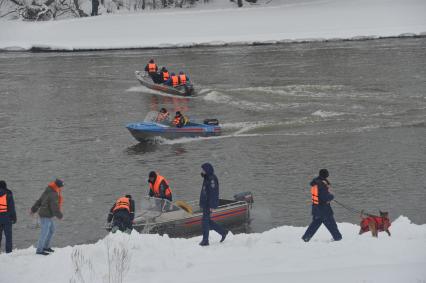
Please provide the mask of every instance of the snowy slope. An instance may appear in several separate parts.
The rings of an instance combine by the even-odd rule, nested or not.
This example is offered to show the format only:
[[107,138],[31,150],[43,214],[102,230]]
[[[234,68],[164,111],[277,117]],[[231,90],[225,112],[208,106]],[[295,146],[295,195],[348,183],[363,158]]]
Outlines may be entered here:
[[[56,250],[54,254],[46,257],[34,255],[35,249],[16,250],[10,255],[0,254],[0,268],[1,278],[8,278],[5,282],[24,283],[70,282],[71,278],[77,279],[71,260],[71,253],[78,249],[87,263],[80,265],[85,282],[108,282],[107,245],[110,245],[110,255],[115,246],[120,251],[127,249],[130,258],[128,271],[124,276],[124,282],[183,282],[187,283],[218,282],[246,283],[251,282],[382,282],[420,283],[426,281],[426,225],[412,225],[406,217],[399,217],[391,226],[392,237],[380,232],[378,239],[372,238],[370,234],[358,235],[358,226],[351,224],[338,224],[344,238],[341,242],[329,242],[330,236],[323,226],[310,243],[304,243],[300,238],[306,228],[284,226],[259,234],[248,234],[230,235],[223,243],[219,243],[219,236],[212,231],[210,247],[198,247],[199,237],[188,239],[172,239],[155,235],[142,235],[135,233],[128,235],[119,233],[108,236],[95,244],[61,248]],[[111,260],[111,270],[115,270],[115,264],[120,261]],[[88,266],[92,265],[91,272]]]
[[285,0],[270,2],[274,4],[239,8],[229,8],[229,4],[222,4],[228,8],[155,10],[137,14],[113,15],[37,23],[16,21],[0,21],[0,49],[17,50],[27,50],[33,47],[70,50],[94,49],[133,48],[189,46],[200,44],[213,45],[217,44],[312,40],[334,39],[338,38],[345,39],[356,38],[361,36],[378,37],[399,36],[407,33],[426,35],[426,0],[322,0],[303,1],[297,4],[290,4]]

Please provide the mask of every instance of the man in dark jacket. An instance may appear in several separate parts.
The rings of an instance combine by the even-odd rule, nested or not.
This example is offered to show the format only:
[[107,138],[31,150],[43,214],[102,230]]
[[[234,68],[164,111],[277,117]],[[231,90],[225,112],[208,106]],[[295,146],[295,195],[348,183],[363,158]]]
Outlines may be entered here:
[[0,180],[0,249],[1,247],[2,235],[4,231],[6,240],[6,244],[5,249],[6,253],[12,252],[12,224],[15,224],[17,220],[14,202],[13,195],[11,191],[7,188],[7,184],[4,180]]
[[149,197],[153,197],[157,198],[166,199],[170,201],[172,201],[172,192],[168,182],[164,177],[158,174],[156,173],[158,172],[150,171],[148,180],[149,186]]
[[57,178],[54,182],[49,183],[47,187],[40,197],[35,203],[31,209],[31,214],[38,212],[40,219],[41,231],[40,236],[37,247],[36,254],[43,255],[47,255],[51,252],[55,251],[51,249],[50,242],[52,237],[55,231],[55,225],[53,220],[53,216],[59,219],[63,219],[62,208],[63,199],[62,196],[62,189],[64,185],[63,181]]
[[202,223],[203,237],[202,241],[200,243],[201,246],[209,246],[209,230],[212,229],[214,230],[222,236],[220,242],[224,241],[228,233],[229,232],[211,220],[211,214],[213,209],[218,207],[219,203],[219,185],[218,180],[214,172],[213,166],[209,163],[205,163],[201,166],[202,168],[201,176],[203,177],[203,183],[200,195],[200,200],[199,204],[203,211]]
[[132,229],[132,225],[134,218],[135,203],[131,195],[127,195],[119,198],[114,204],[110,210],[107,221],[109,223],[113,222],[111,231],[114,233],[118,230],[125,232],[130,233]]
[[316,232],[321,225],[324,224],[331,234],[334,240],[338,241],[342,239],[342,235],[340,233],[338,229],[337,224],[333,216],[333,211],[330,204],[334,197],[329,191],[330,184],[327,178],[329,177],[329,173],[327,169],[320,169],[318,177],[314,178],[310,184],[311,186],[312,208],[312,213],[313,219],[302,238],[306,242],[308,242]]

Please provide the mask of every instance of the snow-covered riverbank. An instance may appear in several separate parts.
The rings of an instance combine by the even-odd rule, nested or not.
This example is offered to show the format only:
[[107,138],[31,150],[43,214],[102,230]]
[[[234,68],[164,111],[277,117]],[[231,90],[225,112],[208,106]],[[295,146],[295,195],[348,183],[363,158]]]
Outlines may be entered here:
[[[385,233],[380,233],[378,239],[371,237],[370,233],[358,236],[358,225],[344,223],[339,225],[344,238],[338,242],[330,242],[330,236],[323,226],[310,243],[303,242],[300,238],[306,228],[285,226],[276,228],[260,234],[248,234],[230,235],[224,243],[219,243],[219,236],[212,231],[210,247],[198,247],[199,237],[188,239],[172,239],[155,235],[143,235],[136,233],[129,235],[119,233],[110,235],[96,243],[72,247],[58,248],[52,256],[36,256],[34,248],[16,250],[11,254],[0,254],[1,282],[31,283],[68,282],[74,278],[76,282],[84,282],[77,278],[79,273],[86,282],[108,282],[108,261],[110,265],[111,275],[117,275],[116,263],[125,261],[129,270],[123,274],[124,282],[183,282],[187,283],[224,282],[240,283],[255,282],[381,282],[415,283],[426,282],[426,225],[413,225],[406,217],[399,217],[391,226],[392,237],[388,237]],[[76,272],[72,262],[79,262],[80,273]],[[72,254],[79,255],[79,260],[72,261]],[[108,245],[111,258],[107,259]],[[117,256],[112,256],[115,247]]]
[[413,35],[426,35],[426,1],[422,0],[318,0],[306,1],[296,4],[281,0],[269,5],[255,6],[239,8],[229,8],[229,4],[223,4],[223,8],[216,4],[214,9],[209,8],[157,10],[134,14],[114,15],[44,22],[0,21],[0,50],[29,50],[33,48],[60,50],[85,50],[131,48],[180,47],[184,46],[264,43],[345,39],[357,39],[361,37],[387,37]]

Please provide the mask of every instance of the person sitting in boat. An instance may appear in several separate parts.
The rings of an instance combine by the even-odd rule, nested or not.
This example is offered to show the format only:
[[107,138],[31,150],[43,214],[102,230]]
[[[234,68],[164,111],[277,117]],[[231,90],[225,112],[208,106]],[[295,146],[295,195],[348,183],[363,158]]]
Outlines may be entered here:
[[157,116],[156,121],[157,122],[162,122],[169,121],[169,113],[166,108],[161,108]]
[[166,67],[162,67],[161,71],[160,72],[161,83],[163,83],[167,81],[170,77],[170,75]]
[[156,63],[155,65],[154,59],[150,59],[148,63],[145,67],[145,72],[149,73],[148,74],[152,79],[154,83],[160,83],[161,76],[158,73],[158,67]]
[[189,120],[186,116],[182,115],[183,114],[179,111],[177,111],[173,121],[172,124],[177,127],[179,128],[183,127],[188,124]]
[[179,78],[175,73],[171,73],[170,77],[166,82],[165,80],[164,84],[167,85],[175,87],[179,86]]
[[134,211],[135,205],[134,201],[130,195],[126,195],[119,198],[114,204],[110,210],[107,221],[110,224],[112,220],[112,228],[111,230],[114,234],[118,230],[123,232],[130,233],[132,229],[132,225],[134,218]]
[[149,172],[149,177],[148,181],[150,189],[149,190],[149,196],[169,200],[171,203],[172,199],[172,192],[167,180],[164,177],[153,171]]
[[187,75],[182,71],[180,71],[179,74],[179,84],[182,85],[187,85],[185,84],[189,83],[190,79],[188,75]]

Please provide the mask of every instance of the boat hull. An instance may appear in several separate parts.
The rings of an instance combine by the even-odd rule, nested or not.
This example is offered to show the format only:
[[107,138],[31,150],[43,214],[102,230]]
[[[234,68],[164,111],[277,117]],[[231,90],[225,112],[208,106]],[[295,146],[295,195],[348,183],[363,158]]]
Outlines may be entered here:
[[175,87],[168,86],[163,84],[156,84],[152,82],[151,78],[143,76],[142,72],[138,71],[135,71],[135,74],[138,81],[143,85],[148,88],[166,93],[173,95],[185,97],[190,96],[194,96],[195,94],[193,86],[189,84],[184,86],[183,85]]
[[[135,223],[134,229],[141,233],[159,234],[161,235],[166,234],[170,237],[191,237],[199,235],[202,235],[202,212],[200,211],[183,219],[165,222],[153,225],[147,224]],[[248,225],[250,219],[249,204],[245,203],[238,203],[237,205],[229,207],[219,208],[213,211],[211,215],[211,219],[224,228],[230,230],[234,233],[241,232],[247,232]]]
[[162,137],[168,139],[174,139],[186,137],[203,137],[216,136],[221,134],[221,129],[219,126],[215,126],[198,124],[198,126],[186,126],[181,128],[173,127],[159,127],[151,124],[141,123],[133,123],[126,126],[126,127],[134,138],[138,141],[142,142],[153,139],[157,137]]

